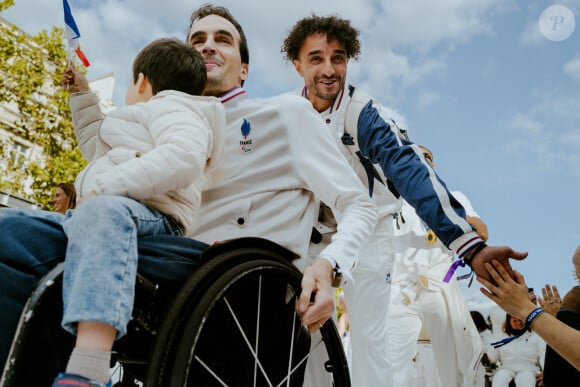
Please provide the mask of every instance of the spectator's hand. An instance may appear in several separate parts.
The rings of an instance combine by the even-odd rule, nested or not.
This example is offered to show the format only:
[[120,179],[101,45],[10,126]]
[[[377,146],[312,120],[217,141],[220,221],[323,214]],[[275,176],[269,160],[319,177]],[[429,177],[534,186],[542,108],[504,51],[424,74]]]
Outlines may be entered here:
[[543,298],[539,298],[539,303],[542,308],[553,316],[557,316],[556,315],[562,306],[562,300],[560,296],[557,288],[555,285],[551,286],[548,283],[543,289],[542,287],[542,292]]
[[470,265],[472,269],[478,277],[482,277],[488,281],[493,281],[484,266],[485,264],[495,260],[501,263],[509,274],[513,276],[513,270],[509,262],[510,259],[522,260],[527,257],[527,252],[517,252],[507,246],[486,246],[475,255],[470,261]]
[[506,270],[504,265],[496,260],[492,260],[491,263],[484,263],[484,269],[489,273],[490,281],[481,276],[476,277],[478,281],[488,289],[480,288],[481,292],[488,298],[492,300],[508,313],[521,320],[525,321],[527,317],[537,306],[531,302],[529,298],[528,288],[523,277],[519,272],[512,270],[511,274]]
[[542,387],[544,386],[543,381],[543,372],[540,372],[535,375],[536,379],[536,386],[538,387]]
[[302,292],[299,298],[296,306],[296,310],[301,319],[304,326],[308,327],[309,331],[313,332],[320,328],[331,316],[335,308],[334,303],[333,292],[331,284],[333,273],[333,269],[330,263],[324,259],[317,259],[316,262],[305,269],[302,280]]
[[83,92],[89,90],[89,86],[86,77],[82,74],[71,64],[65,71],[61,81],[61,85],[70,93]]

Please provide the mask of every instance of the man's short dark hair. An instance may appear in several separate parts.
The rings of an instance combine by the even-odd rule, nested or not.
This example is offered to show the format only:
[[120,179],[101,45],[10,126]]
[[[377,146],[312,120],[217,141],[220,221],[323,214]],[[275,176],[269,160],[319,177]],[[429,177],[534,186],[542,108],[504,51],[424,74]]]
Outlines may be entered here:
[[134,82],[137,81],[139,73],[143,73],[147,78],[151,84],[153,90],[153,94],[166,90],[175,90],[187,93],[193,95],[201,95],[206,85],[207,78],[207,74],[204,62],[202,56],[196,49],[177,39],[173,38],[162,38],[153,41],[141,50],[135,59],[133,65],[133,74]]
[[335,15],[327,16],[317,16],[313,14],[309,17],[304,18],[295,23],[283,43],[281,50],[287,60],[292,61],[298,58],[300,50],[305,40],[310,36],[318,34],[326,34],[327,38],[327,42],[337,41],[345,46],[346,54],[349,59],[358,59],[361,48],[361,44],[359,38],[359,31],[350,25],[350,21],[339,17]]
[[192,25],[197,21],[205,17],[212,15],[219,16],[229,21],[237,30],[240,36],[240,51],[241,63],[249,65],[249,51],[246,37],[241,26],[228,9],[225,7],[207,3],[202,6],[193,12],[190,18],[190,24],[189,29],[191,30]]

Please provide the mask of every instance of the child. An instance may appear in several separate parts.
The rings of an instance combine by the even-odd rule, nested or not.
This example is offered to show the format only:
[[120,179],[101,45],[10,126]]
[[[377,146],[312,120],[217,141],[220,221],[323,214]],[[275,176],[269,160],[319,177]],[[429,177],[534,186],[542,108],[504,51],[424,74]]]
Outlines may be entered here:
[[56,378],[53,386],[105,386],[109,378],[110,353],[115,339],[124,335],[131,315],[138,259],[137,236],[160,234],[184,235],[191,225],[191,218],[200,204],[203,178],[215,164],[222,153],[225,130],[225,118],[221,102],[215,97],[199,97],[206,85],[206,69],[201,55],[194,49],[175,39],[160,39],[152,42],[137,55],[133,65],[133,78],[126,97],[126,105],[104,116],[99,109],[95,93],[89,92],[87,80],[72,66],[65,72],[62,83],[71,94],[70,102],[78,143],[89,163],[76,178],[79,206],[61,223],[68,238],[63,281],[64,314],[62,324],[66,330],[76,335],[76,343],[65,371]]

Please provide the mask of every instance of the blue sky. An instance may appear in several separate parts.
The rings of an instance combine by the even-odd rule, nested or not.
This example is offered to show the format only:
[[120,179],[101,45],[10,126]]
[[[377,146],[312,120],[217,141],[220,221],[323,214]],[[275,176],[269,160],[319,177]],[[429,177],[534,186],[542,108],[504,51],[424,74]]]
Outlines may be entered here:
[[[567,23],[553,24],[553,34],[567,27],[572,33],[562,41],[551,41],[539,28],[542,12],[555,3],[535,0],[413,0],[401,1],[295,0],[288,2],[257,0],[250,2],[227,0],[218,3],[230,8],[245,28],[251,55],[250,76],[245,88],[254,96],[268,96],[299,87],[301,83],[292,66],[284,62],[279,51],[285,34],[296,20],[312,13],[323,14],[335,13],[350,19],[362,33],[363,50],[360,60],[349,65],[350,82],[364,89],[397,113],[415,142],[429,147],[435,155],[436,170],[450,188],[465,193],[490,230],[490,244],[510,246],[530,253],[526,260],[515,264],[538,294],[545,283],[556,284],[563,294],[577,283],[572,275],[571,255],[580,241],[580,27],[571,30],[571,22],[580,23],[580,0],[559,1],[572,16],[565,14]],[[185,37],[190,11],[202,2],[160,2],[152,0],[69,0],[82,36],[81,45],[92,64],[88,71],[88,79],[98,79],[113,71],[116,79],[114,102],[122,105],[129,81],[132,61],[138,50],[151,40],[163,36]],[[55,26],[63,26],[62,5],[60,1],[15,0],[17,5],[2,13],[3,17],[30,34]],[[473,306],[485,301],[475,284],[464,292]]]

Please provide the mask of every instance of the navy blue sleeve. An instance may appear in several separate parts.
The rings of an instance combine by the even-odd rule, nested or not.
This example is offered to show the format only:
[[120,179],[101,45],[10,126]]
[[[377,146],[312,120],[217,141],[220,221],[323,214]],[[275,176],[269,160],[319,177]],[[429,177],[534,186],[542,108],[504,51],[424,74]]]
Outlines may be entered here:
[[373,162],[379,164],[386,178],[390,180],[401,195],[416,211],[419,216],[436,234],[447,247],[455,240],[473,229],[465,220],[465,210],[449,191],[444,183],[428,165],[421,154],[420,149],[410,141],[399,138],[389,124],[369,101],[361,111],[358,121],[358,140],[361,153]]

